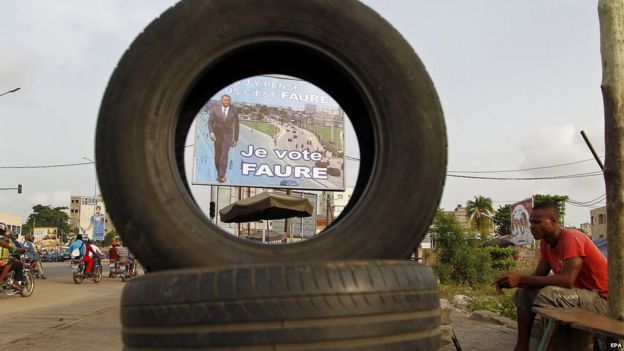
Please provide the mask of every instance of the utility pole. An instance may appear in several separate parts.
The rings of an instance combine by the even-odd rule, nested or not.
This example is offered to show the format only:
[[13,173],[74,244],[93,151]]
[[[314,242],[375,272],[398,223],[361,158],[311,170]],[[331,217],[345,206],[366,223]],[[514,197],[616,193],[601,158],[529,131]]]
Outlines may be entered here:
[[604,175],[606,185],[607,203],[607,236],[609,257],[608,262],[608,289],[609,293],[608,306],[608,314],[612,317],[624,321],[624,103],[623,98],[624,86],[624,3],[620,0],[599,0],[598,4],[603,72],[601,88],[603,96],[606,152]]

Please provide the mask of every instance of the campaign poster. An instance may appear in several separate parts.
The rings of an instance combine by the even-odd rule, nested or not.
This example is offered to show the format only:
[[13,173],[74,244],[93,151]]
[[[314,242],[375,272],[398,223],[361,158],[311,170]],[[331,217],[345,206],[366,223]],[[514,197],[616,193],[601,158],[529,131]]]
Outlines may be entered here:
[[81,205],[79,222],[80,232],[85,235],[90,239],[99,241],[104,240],[106,227],[106,208],[104,203],[100,197],[81,197]]
[[195,131],[193,177],[192,183],[196,185],[216,185],[344,191],[344,173],[345,127],[352,128],[343,110],[326,92],[308,82],[285,76],[274,76],[262,75],[240,80],[222,89],[202,107],[195,119]]
[[533,205],[533,200],[530,198],[511,205],[511,225],[512,241],[516,246],[522,245],[533,244],[534,239],[531,233],[529,220]]
[[54,227],[36,227],[32,229],[34,238],[33,242],[37,248],[41,248],[50,249],[59,247],[60,243],[57,238],[58,228]]

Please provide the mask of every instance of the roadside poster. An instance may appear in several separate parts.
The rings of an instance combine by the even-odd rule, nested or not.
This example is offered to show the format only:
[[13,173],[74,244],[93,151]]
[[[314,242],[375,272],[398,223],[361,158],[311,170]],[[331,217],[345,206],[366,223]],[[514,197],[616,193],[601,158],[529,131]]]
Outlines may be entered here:
[[285,76],[254,76],[237,82],[221,90],[202,107],[195,120],[195,129],[193,185],[215,185],[324,190],[344,190],[344,172],[345,128],[352,128],[344,112],[329,95],[314,85],[304,81]]
[[529,198],[511,205],[511,225],[512,241],[516,246],[522,245],[533,244],[534,239],[531,233],[529,220],[533,205],[533,199]]
[[58,228],[54,227],[36,227],[32,229],[34,238],[33,242],[37,248],[54,248],[60,246],[60,243],[57,238]]

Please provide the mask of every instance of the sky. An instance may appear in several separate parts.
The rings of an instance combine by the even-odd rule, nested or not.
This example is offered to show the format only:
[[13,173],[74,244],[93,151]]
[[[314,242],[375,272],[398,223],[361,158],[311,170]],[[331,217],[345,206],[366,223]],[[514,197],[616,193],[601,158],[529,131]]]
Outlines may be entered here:
[[[600,86],[602,74],[597,1],[578,0],[528,1],[507,1],[485,0],[465,1],[365,0],[364,2],[391,23],[406,39],[423,62],[435,85],[444,111],[448,142],[448,175],[508,178],[549,177],[601,171],[579,133],[584,129],[599,155],[604,155],[604,119]],[[70,195],[92,195],[96,190],[95,167],[84,158],[94,160],[94,139],[99,105],[108,81],[118,61],[137,35],[157,16],[176,2],[172,0],[97,1],[63,0],[53,1],[5,0],[0,15],[0,94],[19,87],[18,91],[0,96],[0,188],[23,186],[22,195],[13,190],[0,191],[0,212],[27,217],[34,205],[69,206]],[[585,178],[539,180],[502,180],[447,177],[440,207],[450,210],[479,195],[492,198],[495,208],[539,194],[567,195],[576,202],[587,202],[605,194],[604,179],[599,175]],[[590,208],[567,205],[566,225],[578,225],[589,220]],[[567,164],[571,165],[518,172],[472,173],[467,172],[504,171]],[[77,166],[50,168],[15,168],[11,167],[55,165],[85,163]],[[346,178],[355,179],[357,164],[350,160]],[[192,190],[194,194],[206,194],[206,188]],[[357,153],[357,147],[348,147],[347,152]],[[351,136],[346,143],[356,144]]]

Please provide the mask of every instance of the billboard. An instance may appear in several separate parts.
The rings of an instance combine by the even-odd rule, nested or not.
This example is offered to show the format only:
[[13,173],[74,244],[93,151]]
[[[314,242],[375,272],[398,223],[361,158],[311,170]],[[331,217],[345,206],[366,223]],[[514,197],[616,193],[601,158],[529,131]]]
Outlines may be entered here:
[[531,233],[529,220],[533,205],[533,199],[529,198],[511,205],[511,224],[512,242],[516,245],[524,245],[533,243],[534,239]]
[[285,76],[256,76],[233,83],[221,90],[204,105],[196,117],[192,184],[198,185],[215,185],[310,189],[315,190],[344,190],[344,173],[345,127],[351,128],[344,112],[328,94],[308,82]]
[[106,218],[105,214],[106,208],[104,203],[100,197],[81,197],[80,201],[81,203],[80,212],[80,216],[78,224],[82,232],[84,229],[84,232],[89,239],[98,240],[104,240],[106,227]]
[[54,227],[34,227],[33,229],[34,243],[37,248],[43,248],[48,249],[60,247],[60,243],[57,238],[58,228]]

